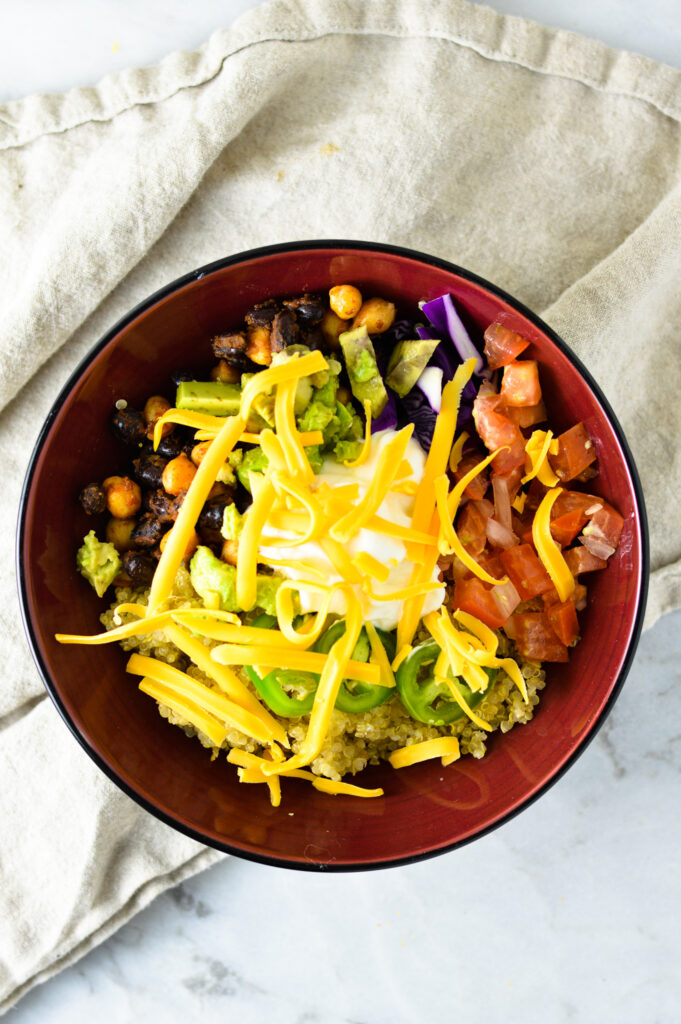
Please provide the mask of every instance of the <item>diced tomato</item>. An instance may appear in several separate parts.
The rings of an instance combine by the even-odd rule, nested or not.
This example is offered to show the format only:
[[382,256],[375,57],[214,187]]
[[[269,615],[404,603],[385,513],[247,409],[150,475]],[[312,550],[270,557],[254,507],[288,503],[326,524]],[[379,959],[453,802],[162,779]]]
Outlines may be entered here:
[[577,576],[582,573],[604,569],[607,565],[607,560],[596,557],[584,547],[581,544],[563,552],[563,556],[573,576]]
[[534,545],[532,533],[532,526],[534,515],[534,513],[526,513],[521,517],[519,518],[519,522],[513,528],[523,543],[529,545],[534,549]]
[[452,604],[453,609],[461,609],[475,616],[492,629],[498,629],[506,623],[508,616],[502,612],[490,589],[475,577],[465,580],[457,581],[455,585]]
[[574,479],[596,460],[596,452],[584,423],[580,422],[562,434],[558,436],[558,454],[549,456],[549,461],[556,475],[564,482]]
[[506,574],[499,557],[497,553],[493,553],[486,551],[476,558],[478,565],[491,576],[496,579],[503,579]]
[[487,518],[480,509],[477,502],[469,501],[460,512],[457,518],[456,530],[462,544],[471,556],[475,558],[485,549],[487,541],[486,530]]
[[[479,499],[483,498],[489,484],[488,471],[484,470],[465,487],[464,494],[468,497],[474,499]],[[459,481],[469,472],[482,461],[484,456],[472,453],[463,457],[454,473],[455,480]]]
[[509,363],[504,370],[500,393],[502,400],[507,407],[530,407],[538,405],[542,398],[538,372],[538,365],[534,359]]
[[555,501],[551,510],[551,521],[565,514],[575,510],[579,510],[583,512],[587,518],[595,513],[598,509],[606,504],[603,499],[598,496],[574,490],[563,490]]
[[510,420],[521,429],[547,422],[547,415],[546,408],[542,400],[539,403],[533,406],[514,407],[510,405],[506,407],[505,413]]
[[529,346],[530,342],[517,333],[499,323],[493,323],[487,327],[484,333],[484,352],[490,369],[495,370],[510,363]]
[[499,557],[506,572],[514,584],[521,598],[527,600],[548,591],[554,586],[545,568],[532,547],[528,544],[521,544],[501,552]]
[[540,661],[566,662],[568,658],[567,646],[558,639],[550,623],[546,612],[524,612],[514,614],[511,619],[515,642],[522,657]]
[[[581,610],[585,606],[587,593],[587,587],[577,581],[574,591],[570,596],[570,600],[575,604],[577,610]],[[541,596],[545,607],[547,608],[551,605],[562,602],[555,588]]]
[[[527,497],[525,505],[525,511],[533,511],[537,509],[547,492],[548,488],[537,479],[535,476],[531,481],[527,493]],[[561,494],[554,504],[554,508],[562,496]]]
[[553,538],[563,547],[568,546],[582,529],[587,522],[587,518],[580,509],[575,509],[551,521],[550,527]]
[[568,647],[575,643],[579,635],[579,629],[576,608],[572,599],[567,601],[554,603],[546,610],[549,622],[559,640]]
[[473,413],[477,432],[490,452],[504,446],[508,449],[499,453],[494,460],[494,470],[501,475],[509,473],[517,467],[525,465],[525,440],[519,430],[507,417],[497,410],[500,404],[500,396],[496,394],[487,394],[476,397],[473,408]]
[[591,536],[605,542],[615,548],[618,546],[624,523],[624,518],[610,506],[604,503],[602,508],[592,515],[590,523],[585,532]]

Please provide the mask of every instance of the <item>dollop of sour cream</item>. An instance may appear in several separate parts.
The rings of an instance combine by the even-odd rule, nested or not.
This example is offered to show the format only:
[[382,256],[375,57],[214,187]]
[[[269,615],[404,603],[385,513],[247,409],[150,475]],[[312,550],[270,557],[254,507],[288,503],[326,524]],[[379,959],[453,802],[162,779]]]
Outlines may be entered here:
[[[404,541],[362,528],[344,547],[351,560],[362,552],[368,553],[390,569],[386,582],[371,580],[371,588],[375,594],[385,594],[409,586],[414,563],[408,559]],[[258,550],[263,557],[304,562],[318,570],[327,584],[343,581],[317,540],[289,548],[284,545],[267,546],[267,538],[294,539],[294,534],[266,525]],[[363,496],[375,474],[378,458],[383,447],[396,433],[392,429],[373,434],[370,454],[365,463],[356,467],[347,467],[330,459],[325,460],[322,470],[316,477],[316,484],[326,483],[331,488],[354,483],[359,484],[359,499]],[[362,606],[364,619],[370,621],[377,627],[388,631],[397,627],[404,604],[403,600],[375,601],[357,583],[352,586]],[[410,526],[414,502],[414,497],[389,491],[376,515],[402,526]],[[405,457],[412,469],[409,478],[417,483],[422,479],[425,465],[425,454],[413,437],[408,444]],[[445,596],[444,586],[425,595],[423,615],[440,608]],[[323,596],[312,591],[302,591],[300,595],[302,612],[316,611],[320,606]],[[330,607],[331,612],[342,615],[346,612],[344,595],[334,594]],[[287,567],[276,570],[289,579],[305,579],[306,572]],[[431,577],[433,582],[439,582],[439,573],[436,566]]]

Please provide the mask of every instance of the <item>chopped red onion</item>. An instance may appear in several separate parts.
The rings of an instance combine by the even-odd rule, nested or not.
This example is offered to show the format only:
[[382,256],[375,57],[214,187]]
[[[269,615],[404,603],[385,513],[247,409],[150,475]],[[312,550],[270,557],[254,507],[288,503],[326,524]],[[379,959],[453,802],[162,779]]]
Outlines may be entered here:
[[495,517],[498,522],[509,530],[512,530],[512,517],[511,502],[508,477],[501,476],[493,472],[492,478],[495,512]]
[[[521,601],[520,595],[512,582],[509,579],[506,583],[495,585],[492,589],[492,593],[499,608],[502,615],[511,616]],[[511,636],[509,632],[508,624],[504,627],[507,634]]]
[[491,517],[486,522],[486,535],[492,545],[503,549],[511,548],[518,543],[518,538],[512,530]]
[[596,557],[607,560],[617,549],[598,536],[581,534],[578,539],[581,544],[592,554]]

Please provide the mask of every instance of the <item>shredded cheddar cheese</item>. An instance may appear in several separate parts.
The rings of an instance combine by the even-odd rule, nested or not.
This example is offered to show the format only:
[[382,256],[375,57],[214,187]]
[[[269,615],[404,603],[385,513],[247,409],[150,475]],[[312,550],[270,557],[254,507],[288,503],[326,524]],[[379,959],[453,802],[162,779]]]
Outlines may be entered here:
[[550,513],[555,501],[562,492],[562,488],[553,488],[546,493],[535,514],[532,526],[532,535],[534,544],[538,554],[558,593],[562,602],[566,601],[575,589],[575,580],[563,556],[560,548],[552,536],[550,528]]
[[451,736],[447,737],[440,737],[412,744],[394,751],[389,756],[389,760],[392,767],[398,769],[431,759],[439,757],[448,758],[448,763],[459,758],[460,754],[459,743],[456,737]]
[[554,473],[548,460],[549,453],[554,455],[558,453],[558,441],[554,440],[552,431],[535,430],[527,441],[525,448],[528,458],[528,465],[526,474],[520,483],[524,484],[536,477],[544,486],[553,487],[559,482],[558,476]]

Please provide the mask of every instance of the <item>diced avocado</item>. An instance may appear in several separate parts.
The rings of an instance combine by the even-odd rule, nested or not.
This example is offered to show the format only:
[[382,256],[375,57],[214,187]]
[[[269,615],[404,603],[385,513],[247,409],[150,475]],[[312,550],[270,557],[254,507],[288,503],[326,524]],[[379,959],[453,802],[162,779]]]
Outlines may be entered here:
[[238,414],[240,407],[240,401],[241,397],[239,385],[217,381],[204,382],[200,381],[183,381],[178,384],[175,407],[216,416],[230,416]]
[[268,465],[268,459],[260,447],[255,447],[245,452],[240,463],[237,468],[237,476],[244,487],[250,492],[251,490],[249,476],[249,472],[258,472],[263,474]]
[[335,414],[339,422],[338,436],[342,438],[346,435],[352,425],[353,417],[352,411],[342,403],[338,402],[336,404]]
[[317,430],[324,431],[335,415],[335,408],[321,402],[315,400],[310,402],[302,415],[298,420],[299,431],[312,431]]
[[387,404],[388,396],[378,368],[374,349],[365,325],[355,329],[342,333],[339,340],[342,348],[352,392],[359,402],[370,401],[373,419],[378,417]]
[[320,445],[315,445],[306,447],[305,450],[310,467],[315,474],[321,472],[323,466],[324,458]]
[[[310,376],[300,377],[297,384],[294,403],[294,415],[297,417],[302,415],[313,395],[313,383]],[[276,366],[286,362],[290,359],[297,356],[302,356],[310,353],[309,347],[305,345],[299,344],[289,346],[273,356],[271,365]]]
[[113,544],[99,541],[93,529],[84,538],[83,544],[77,553],[77,568],[93,587],[100,599],[121,570],[121,559]]
[[[192,585],[204,602],[209,606],[213,603],[215,595],[219,597],[220,609],[224,611],[237,612],[247,610],[239,607],[236,592],[236,568],[216,557],[208,547],[199,546],[190,562],[190,572]],[[268,614],[276,614],[275,597],[281,581],[280,577],[257,575],[256,606]]]
[[243,528],[243,516],[238,510],[235,504],[225,506],[221,531],[222,536],[227,540],[237,541]]
[[333,450],[335,460],[340,463],[347,461],[354,461],[359,455],[363,446],[363,441],[359,440],[339,440],[335,445]]
[[393,350],[388,365],[385,382],[399,397],[403,397],[412,389],[439,343],[439,339],[431,340],[404,340],[398,343]]

